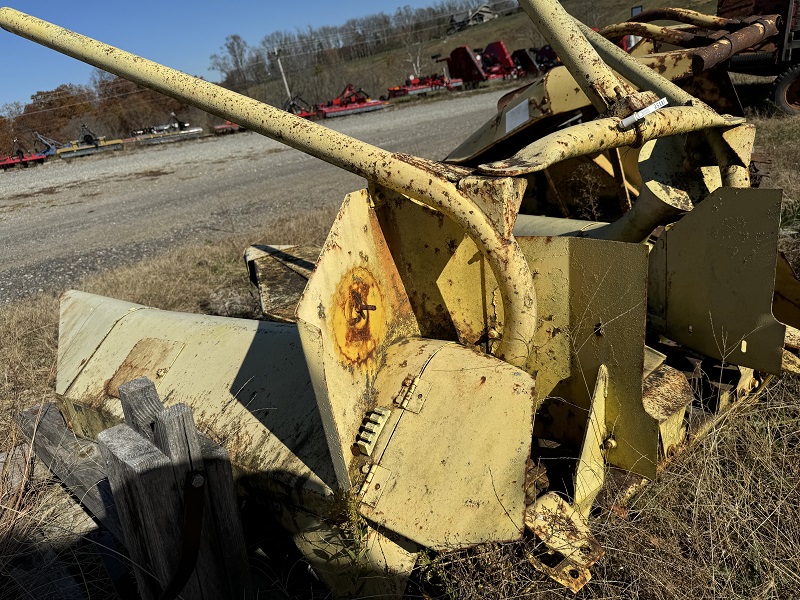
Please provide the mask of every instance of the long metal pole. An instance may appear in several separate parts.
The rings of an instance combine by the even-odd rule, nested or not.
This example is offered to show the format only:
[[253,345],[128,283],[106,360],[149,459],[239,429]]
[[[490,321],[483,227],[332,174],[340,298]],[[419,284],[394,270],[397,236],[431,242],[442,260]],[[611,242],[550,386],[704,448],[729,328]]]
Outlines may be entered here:
[[577,26],[575,20],[566,11],[557,0],[518,0],[520,4],[539,31],[555,50],[560,59],[566,66],[598,112],[603,113],[617,100],[630,92],[626,84],[620,81],[610,68],[604,63],[594,48],[590,45]]
[[416,157],[389,152],[213,84],[73,32],[10,8],[0,8],[0,25],[6,30],[224,118],[363,177],[379,185],[399,192],[441,212],[460,225],[476,244],[486,258],[501,291],[505,318],[503,337],[495,354],[515,366],[524,366],[531,352],[537,317],[533,278],[524,255],[513,237],[506,239],[472,200],[459,190],[456,184],[459,178],[450,167]]
[[292,95],[285,75],[280,56],[281,52],[281,49],[276,49],[275,52],[279,69],[287,95],[288,100],[291,104],[292,100]]

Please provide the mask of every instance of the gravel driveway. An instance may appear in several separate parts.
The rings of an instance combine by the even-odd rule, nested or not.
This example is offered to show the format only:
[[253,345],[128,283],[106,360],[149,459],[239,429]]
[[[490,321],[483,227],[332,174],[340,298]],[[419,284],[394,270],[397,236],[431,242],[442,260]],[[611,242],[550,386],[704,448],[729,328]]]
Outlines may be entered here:
[[[365,186],[362,179],[261,136],[250,132],[67,160],[52,159],[42,166],[0,173],[0,301],[9,302],[43,291],[61,292],[89,273],[153,256],[181,244],[210,241],[253,230],[269,218],[339,204],[345,194]],[[325,121],[325,125],[386,149],[439,160],[494,114],[496,102],[506,90],[446,99]]]

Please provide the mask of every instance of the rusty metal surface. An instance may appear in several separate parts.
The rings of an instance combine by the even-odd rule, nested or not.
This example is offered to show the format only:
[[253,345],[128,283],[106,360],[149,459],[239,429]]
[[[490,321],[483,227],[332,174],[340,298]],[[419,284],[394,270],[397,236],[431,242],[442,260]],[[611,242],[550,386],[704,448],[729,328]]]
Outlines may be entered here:
[[759,44],[778,33],[778,15],[766,15],[753,20],[746,26],[730,31],[687,30],[673,27],[656,26],[649,23],[634,21],[610,25],[600,30],[599,35],[614,40],[626,35],[634,35],[685,48],[692,62],[692,72],[698,74],[709,69],[743,51]]
[[355,266],[343,274],[332,299],[332,304],[328,307],[331,313],[330,324],[339,358],[348,365],[359,366],[375,359],[375,353],[385,342],[388,321],[384,297],[380,284],[370,270],[363,266]]
[[643,23],[661,20],[675,21],[704,28],[717,29],[738,25],[742,23],[743,19],[731,19],[705,14],[690,9],[663,7],[646,10],[635,16],[631,17],[630,21]]
[[605,459],[606,445],[611,446],[617,442],[614,438],[609,436],[606,415],[606,405],[608,393],[608,368],[604,365],[600,365],[591,399],[589,415],[574,475],[574,493],[573,506],[584,518],[588,518],[595,499],[605,482],[606,463]]
[[744,119],[719,115],[708,108],[682,107],[664,108],[645,117],[643,126],[623,131],[620,127],[621,119],[617,117],[604,118],[576,125],[567,129],[557,131],[537,140],[508,159],[480,165],[478,170],[483,174],[497,176],[517,176],[541,171],[554,164],[567,159],[625,146],[640,146],[646,142],[657,138],[713,128],[729,127],[742,123]]
[[254,245],[249,247],[245,252],[245,261],[248,262],[266,255],[283,264],[307,280],[312,275],[321,250],[320,246],[304,245]]
[[604,556],[605,552],[591,533],[583,517],[557,494],[549,492],[541,496],[526,511],[525,524],[543,543],[554,555],[529,555],[529,560],[536,568],[574,592],[578,592],[591,578],[589,568]]
[[[343,204],[325,243],[314,275],[310,280],[296,312],[310,370],[318,375],[316,393],[340,487],[348,490],[352,484],[348,470],[355,456],[351,450],[363,417],[376,404],[370,385],[383,362],[386,349],[401,337],[419,335],[420,330],[403,284],[365,189],[348,195]],[[366,305],[376,306],[367,310]]]
[[184,343],[166,339],[150,338],[143,338],[138,340],[117,370],[105,386],[105,395],[112,398],[119,398],[119,386],[140,377],[146,377],[156,383],[166,376],[178,356],[185,347]]
[[703,108],[703,104],[672,82],[660,76],[655,72],[636,58],[628,54],[622,49],[585,25],[576,21],[578,27],[605,62],[612,65],[615,70],[639,89],[655,91],[659,97],[666,97],[672,106],[691,106]]
[[621,23],[609,25],[600,29],[598,33],[604,37],[613,40],[629,35],[656,40],[678,46],[692,46],[708,41],[707,37],[679,29],[653,25],[648,23],[630,22]]
[[742,51],[755,46],[770,37],[778,34],[777,24],[780,18],[777,14],[761,17],[753,23],[741,29],[726,34],[705,47],[694,49],[694,71],[698,73],[710,68]]
[[632,91],[627,83],[620,79],[598,55],[577,28],[574,20],[558,2],[549,2],[542,0],[520,0],[520,5],[526,12],[536,27],[554,49],[571,73],[573,73],[578,84],[599,113],[603,113]]
[[489,330],[502,331],[502,306],[496,286],[485,285],[486,280],[493,277],[476,246],[456,223],[431,209],[396,196],[386,196],[384,204],[376,211],[395,264],[405,285],[411,305],[423,336],[433,338],[458,341],[470,346],[478,345],[486,351]]
[[521,237],[520,243],[536,277],[541,317],[537,328],[531,367],[537,374],[537,396],[543,399],[548,396],[565,398],[578,416],[555,414],[553,419],[539,419],[536,423],[537,435],[551,435],[564,430],[580,446],[583,429],[576,424],[586,421],[599,368],[604,364],[608,373],[608,395],[605,411],[605,425],[617,441],[616,447],[608,451],[607,460],[612,464],[653,478],[657,459],[657,422],[645,412],[641,401],[644,346],[647,273],[647,250],[644,245],[576,238]]

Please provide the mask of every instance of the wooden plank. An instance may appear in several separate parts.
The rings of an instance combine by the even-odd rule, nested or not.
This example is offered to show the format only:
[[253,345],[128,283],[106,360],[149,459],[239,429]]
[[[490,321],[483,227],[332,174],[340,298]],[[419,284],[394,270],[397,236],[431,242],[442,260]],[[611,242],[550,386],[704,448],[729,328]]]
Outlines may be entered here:
[[164,408],[156,390],[154,383],[146,377],[140,377],[119,386],[119,395],[126,423],[136,431],[149,440],[153,441],[153,423],[157,414]]
[[189,598],[253,598],[253,591],[228,452],[206,436],[197,433],[190,408],[182,403],[166,409],[152,402],[154,387],[138,383],[148,396],[142,405],[148,409],[131,411],[131,419],[152,434],[155,445],[125,423],[103,432],[98,437],[98,444],[74,437],[54,404],[27,410],[17,418],[24,435],[33,441],[34,451],[84,505],[129,551],[140,592],[143,598],[158,598],[162,588],[174,574],[181,552],[184,515],[183,488],[188,472],[206,469],[206,494],[200,550],[195,570],[181,596]]
[[63,417],[54,403],[46,403],[39,407],[33,407],[17,415],[16,421],[23,434],[33,446],[36,455],[61,481],[77,498],[82,505],[118,540],[123,541],[124,537],[120,520],[106,474],[105,463],[96,444],[76,437],[67,426]]
[[[185,506],[185,486],[189,475],[193,472],[204,471],[204,462],[197,432],[190,407],[181,403],[162,410],[156,417],[154,425],[154,444],[170,458],[181,505]],[[202,476],[194,475],[202,480],[201,484],[204,488],[204,507],[201,524],[200,545],[195,566],[195,574],[198,579],[204,598],[215,598],[236,597],[229,592],[220,558],[224,555],[225,547],[217,541],[217,533],[213,526],[213,520],[211,513],[214,509],[208,493],[208,474],[204,472]]]
[[[140,594],[144,600],[156,599],[175,573],[180,556],[183,518],[183,511],[170,459],[151,443],[124,423],[99,433],[98,440],[100,449],[107,463],[109,481],[125,533],[125,542],[132,560],[139,568],[135,569]],[[181,595],[187,598],[203,598],[196,575],[192,575]],[[147,568],[157,580],[157,584],[147,574]]]
[[6,452],[0,453],[0,502],[7,505],[10,498],[16,497],[21,493],[29,478],[32,470],[32,466],[29,456],[28,446],[24,445],[16,445]]
[[250,599],[255,598],[236,493],[234,488],[232,468],[229,453],[225,449],[206,436],[200,433],[199,437],[205,469],[208,475],[208,513],[212,526],[217,533],[216,540],[218,546],[216,550],[218,558],[224,566],[223,570],[230,590],[230,598]]

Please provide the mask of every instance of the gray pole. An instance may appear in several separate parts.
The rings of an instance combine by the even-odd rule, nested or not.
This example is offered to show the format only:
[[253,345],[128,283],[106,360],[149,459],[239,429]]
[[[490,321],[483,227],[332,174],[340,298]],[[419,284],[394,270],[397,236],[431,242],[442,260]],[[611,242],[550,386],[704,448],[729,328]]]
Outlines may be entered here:
[[280,57],[281,49],[275,49],[275,54],[277,58],[277,61],[280,72],[285,88],[289,102],[292,102],[292,97],[284,71],[282,65]]

